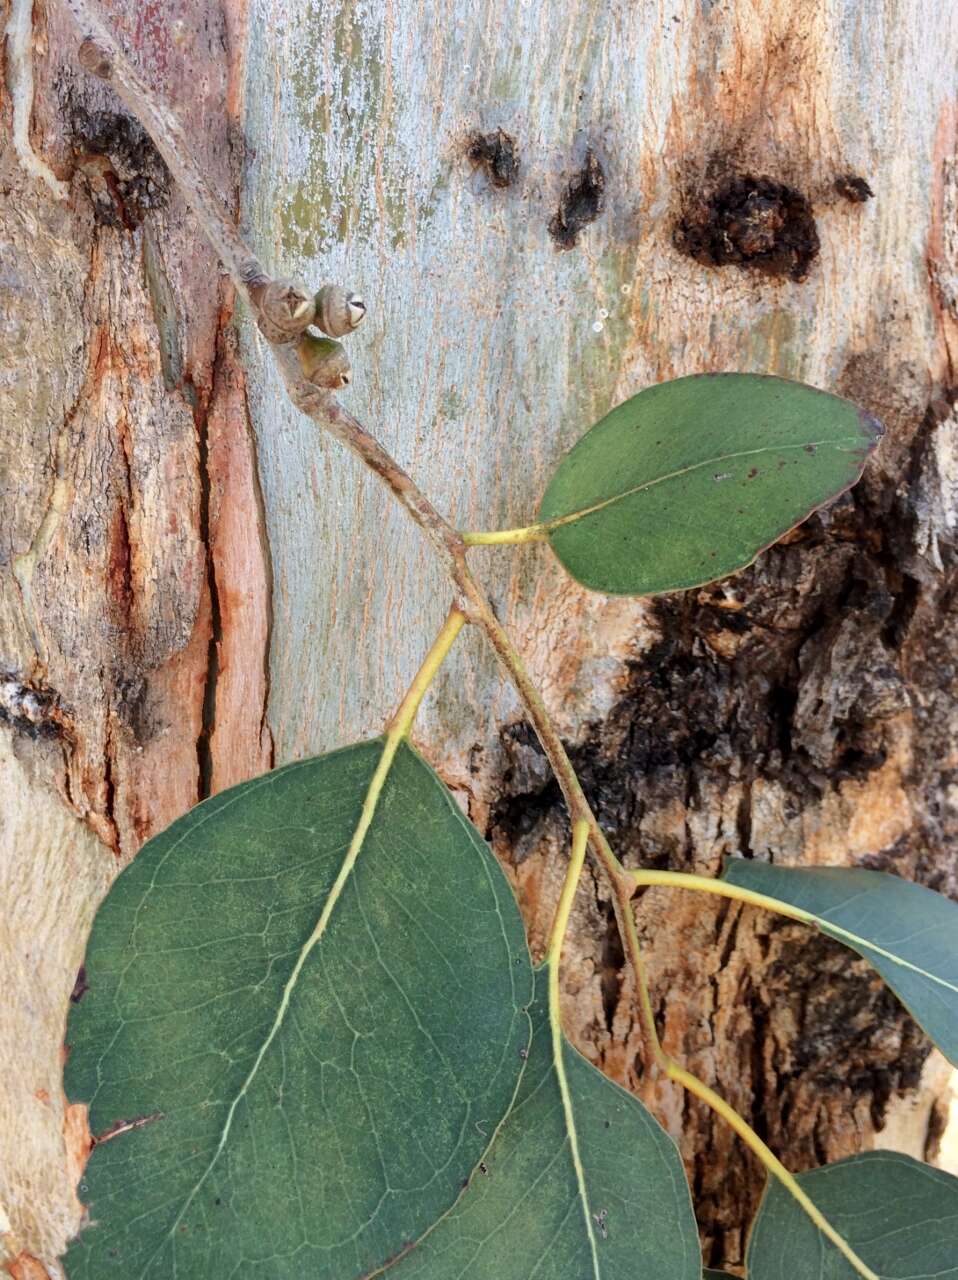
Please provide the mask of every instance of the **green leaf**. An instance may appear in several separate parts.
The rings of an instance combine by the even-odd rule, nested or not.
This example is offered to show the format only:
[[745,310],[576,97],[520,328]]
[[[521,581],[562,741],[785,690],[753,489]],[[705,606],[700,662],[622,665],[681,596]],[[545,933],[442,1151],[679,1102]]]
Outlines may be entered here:
[[[945,1280],[958,1278],[958,1179],[901,1154],[887,1152],[869,1152],[797,1176],[799,1184],[864,1262],[884,1280]],[[770,1178],[750,1236],[747,1258],[748,1280],[860,1280],[859,1274],[808,1218],[803,1209],[776,1180]]]
[[579,441],[562,460],[543,498],[538,521],[550,525],[549,542],[567,572],[589,588],[613,594],[648,595],[701,585],[741,569],[813,511],[855,483],[883,430],[878,422],[849,402],[802,384],[768,376],[708,373],[650,387],[611,411]]
[[390,1280],[566,1280],[701,1280],[701,1252],[687,1184],[675,1145],[636,1099],[606,1078],[573,1049],[549,1020],[548,965],[537,970],[532,1047],[514,1107],[458,1204],[416,1248],[387,1273]]
[[859,869],[837,868],[784,868],[753,860],[729,859],[722,874],[726,881],[800,910],[826,933],[849,946],[869,961],[950,1061],[958,1066],[958,906],[943,895],[892,875]]
[[[79,1192],[92,1220],[66,1258],[70,1280],[220,1280],[254,1274],[262,1280],[363,1277],[417,1238],[455,1201],[514,1098],[530,1035],[531,967],[519,915],[507,882],[487,847],[421,757],[402,743],[389,769],[382,738],[284,768],[206,801],[148,845],[116,882],[95,922],[86,962],[89,990],[70,1015],[67,1090],[70,1099],[90,1102],[92,1131],[102,1136],[123,1125],[129,1129],[96,1144]],[[382,788],[351,874],[341,876],[360,815]],[[317,921],[329,910],[326,929],[316,936]]]

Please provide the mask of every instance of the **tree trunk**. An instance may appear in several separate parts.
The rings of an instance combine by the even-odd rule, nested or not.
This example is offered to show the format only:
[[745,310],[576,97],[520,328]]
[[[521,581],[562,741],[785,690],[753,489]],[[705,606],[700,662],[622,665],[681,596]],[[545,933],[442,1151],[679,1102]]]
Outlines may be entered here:
[[[336,279],[366,295],[369,320],[349,344],[355,378],[345,397],[442,508],[466,528],[528,524],[555,460],[606,408],[652,381],[719,368],[775,372],[849,395],[886,422],[887,437],[861,485],[730,582],[650,602],[592,596],[565,579],[542,546],[477,550],[473,557],[538,679],[611,840],[627,862],[715,873],[723,855],[888,869],[954,895],[958,887],[957,428],[954,363],[958,338],[958,26],[935,0],[672,0],[509,0],[426,6],[295,0],[104,0],[128,49],[181,115],[206,170],[270,266],[315,282]],[[82,1112],[64,1107],[60,1079],[62,1032],[91,917],[110,880],[145,840],[202,797],[271,766],[379,732],[443,618],[450,594],[424,542],[368,475],[286,404],[255,330],[232,314],[232,295],[156,153],[109,92],[76,67],[77,32],[53,0],[35,0],[32,53],[20,52],[10,2],[1,116],[2,520],[0,527],[0,879],[5,907],[0,934],[0,1235],[13,1276],[49,1275],[80,1217],[73,1189],[83,1145]],[[729,904],[654,890],[637,906],[665,1046],[741,1110],[793,1170],[885,1143],[935,1159],[944,1123],[948,1072],[863,961],[802,927]],[[541,949],[567,853],[567,819],[543,758],[478,636],[463,637],[420,719],[419,741],[504,862],[519,892],[533,949]],[[719,1122],[646,1066],[633,996],[602,879],[591,874],[579,896],[565,976],[566,1025],[582,1052],[645,1099],[680,1144],[691,1176],[708,1262],[739,1267],[761,1172]]]

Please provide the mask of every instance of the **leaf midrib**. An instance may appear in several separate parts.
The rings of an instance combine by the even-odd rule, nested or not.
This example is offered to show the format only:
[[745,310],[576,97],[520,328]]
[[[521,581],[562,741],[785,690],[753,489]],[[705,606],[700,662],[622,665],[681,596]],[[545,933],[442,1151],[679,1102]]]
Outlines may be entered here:
[[195,1198],[216,1165],[227,1144],[237,1108],[248,1092],[269,1049],[279,1033],[288,1012],[293,992],[309,956],[321,939],[360,854],[396,753],[404,737],[403,732],[391,731],[386,738],[381,756],[367,789],[359,819],[345,857],[314,928],[301,950],[284,988],[276,1016],[243,1083],[229,1107],[218,1144],[207,1166],[187,1196],[179,1213],[140,1273],[140,1280],[144,1280],[150,1267],[162,1248],[173,1238]]
[[958,985],[868,940],[853,932],[835,924],[822,914],[810,913],[823,929],[842,939],[872,952],[897,965],[913,972],[957,995],[958,995]]
[[558,964],[553,961],[548,964],[549,999],[548,1003],[553,1063],[556,1074],[569,1142],[578,1195],[584,1218],[591,1254],[594,1280],[601,1280],[601,1272],[584,1171],[579,1150],[573,1102],[565,1068],[564,1044],[559,1003]]
[[864,442],[859,436],[803,442],[799,444],[775,446],[763,446],[757,449],[739,451],[708,458],[634,486],[588,507],[579,509],[561,516],[542,521],[538,527],[547,532],[575,522],[659,485],[682,477],[701,469],[748,457],[802,450],[815,449],[826,445],[839,446],[850,443],[864,448]]
[[[793,917],[817,926],[826,932],[857,949],[862,948],[918,975],[958,995],[958,985],[879,945],[833,921],[822,911],[800,906],[783,897],[753,889],[734,878],[728,879],[724,876],[714,883],[727,885],[734,890],[743,891],[754,904],[782,914],[795,913]],[[833,911],[843,911],[856,898],[873,893],[873,888],[853,895],[828,910]]]

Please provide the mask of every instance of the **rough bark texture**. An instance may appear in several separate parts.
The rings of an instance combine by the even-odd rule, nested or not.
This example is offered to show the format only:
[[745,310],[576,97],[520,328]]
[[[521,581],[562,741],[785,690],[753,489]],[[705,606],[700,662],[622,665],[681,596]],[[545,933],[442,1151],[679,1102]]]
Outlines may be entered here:
[[[438,503],[468,527],[526,523],[557,456],[612,403],[651,381],[703,369],[744,368],[795,376],[850,395],[886,421],[888,436],[861,486],[733,581],[653,603],[606,600],[566,583],[540,547],[475,553],[545,692],[612,841],[629,862],[714,872],[723,854],[889,869],[958,892],[957,414],[958,260],[958,28],[932,0],[732,0],[623,5],[601,0],[427,6],[254,0],[247,19],[241,3],[110,0],[126,44],[183,115],[210,174],[273,267],[361,288],[371,317],[350,346],[356,377],[348,396]],[[286,761],[379,730],[442,618],[448,595],[419,537],[352,463],[284,405],[256,336],[243,327],[238,359],[227,288],[151,148],[105,90],[75,69],[75,34],[50,0],[35,6],[33,145],[69,190],[65,201],[24,170],[10,139],[17,72],[8,59],[0,122],[3,521],[0,525],[0,876],[8,909],[0,926],[0,1228],[12,1275],[31,1276],[30,1254],[52,1267],[78,1217],[67,1153],[83,1145],[57,1087],[62,1024],[91,915],[110,878],[147,837],[212,789]],[[882,1141],[932,1156],[943,1125],[944,1076],[921,1036],[861,962],[798,926],[718,903],[654,890],[638,906],[666,1047],[726,1095],[796,1170]],[[540,754],[476,637],[464,639],[421,721],[421,741],[514,875],[535,948],[542,944],[566,857],[566,818]],[[644,1067],[640,1034],[605,891],[591,877],[579,897],[565,989],[568,1027],[584,1053],[643,1096],[681,1143],[693,1180],[708,1262],[738,1267],[761,1176],[728,1133]]]
[[[23,168],[11,142],[13,99],[23,79],[8,39],[0,164],[3,377],[0,392],[3,517],[0,523],[0,789],[0,870],[4,907],[0,949],[4,994],[0,1023],[0,1235],[11,1260],[27,1250],[52,1264],[76,1226],[78,1207],[64,1147],[83,1145],[75,1116],[64,1115],[60,1075],[63,1023],[93,911],[112,877],[145,840],[211,790],[269,768],[272,748],[265,722],[269,573],[243,378],[227,322],[231,301],[214,261],[148,140],[105,90],[76,67],[77,36],[65,13],[37,4],[35,13],[33,144],[66,187],[63,201]],[[236,9],[132,1],[111,7],[127,44],[178,103],[213,181],[234,201],[243,40]]]

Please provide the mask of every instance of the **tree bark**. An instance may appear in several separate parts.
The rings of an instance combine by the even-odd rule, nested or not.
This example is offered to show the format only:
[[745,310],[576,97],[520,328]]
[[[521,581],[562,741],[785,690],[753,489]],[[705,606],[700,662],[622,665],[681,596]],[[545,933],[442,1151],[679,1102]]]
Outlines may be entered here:
[[[366,295],[370,317],[349,345],[355,376],[347,399],[445,512],[466,528],[528,524],[557,457],[610,406],[650,382],[714,368],[775,372],[849,395],[886,422],[887,437],[860,486],[731,581],[644,603],[590,595],[564,578],[543,547],[476,549],[473,557],[539,681],[612,843],[628,863],[715,872],[724,855],[887,869],[956,894],[958,420],[954,363],[958,333],[958,25],[933,0],[709,0],[432,4],[208,0],[186,7],[169,0],[103,0],[129,51],[182,116],[207,171],[267,264],[315,283],[336,279]],[[268,360],[156,154],[107,89],[76,67],[77,32],[52,0],[34,4],[32,146],[52,183],[15,146],[14,112],[29,87],[9,33],[0,116],[3,353],[0,560],[0,875],[6,909],[0,931],[0,1234],[11,1275],[51,1274],[80,1214],[73,1188],[83,1147],[82,1114],[65,1106],[60,1085],[62,1029],[91,917],[110,880],[145,840],[202,797],[272,766],[380,731],[447,611],[448,590],[422,539],[369,477],[286,404]],[[665,1047],[735,1104],[794,1170],[884,1142],[938,1159],[948,1076],[922,1036],[861,961],[799,926],[719,902],[653,890],[637,905]],[[542,947],[566,859],[568,822],[543,758],[478,636],[463,637],[420,719],[419,742],[501,857],[518,890],[534,950]],[[713,1117],[649,1069],[602,878],[590,873],[579,896],[564,985],[569,1034],[593,1062],[642,1096],[680,1143],[692,1180],[707,1262],[739,1268],[761,1172]]]

